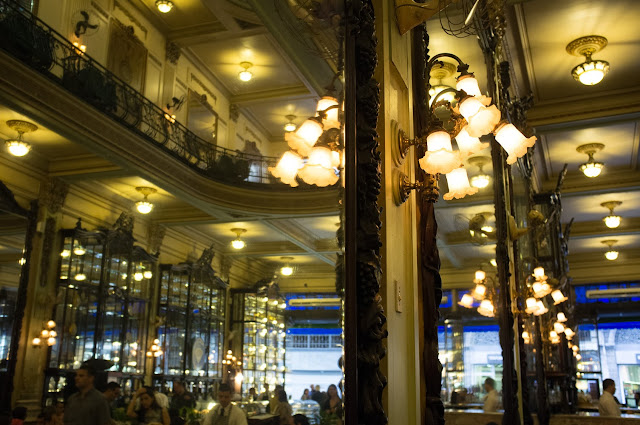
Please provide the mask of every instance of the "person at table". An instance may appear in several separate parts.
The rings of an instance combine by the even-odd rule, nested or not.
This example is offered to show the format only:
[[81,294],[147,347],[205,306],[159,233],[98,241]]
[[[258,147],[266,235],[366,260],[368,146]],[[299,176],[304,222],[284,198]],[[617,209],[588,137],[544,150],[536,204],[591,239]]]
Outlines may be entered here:
[[293,422],[293,413],[291,405],[288,402],[287,395],[284,389],[280,386],[276,387],[275,396],[276,401],[271,407],[271,413],[274,415],[279,416],[280,420],[280,425],[291,425]]
[[75,384],[79,391],[69,397],[65,407],[64,416],[63,420],[65,425],[107,425],[111,423],[111,419],[109,406],[107,401],[100,391],[94,388],[95,369],[89,365],[84,364],[76,371],[75,380]]
[[186,391],[186,384],[182,381],[175,381],[173,384],[173,395],[169,404],[169,413],[172,425],[181,425],[186,422],[181,418],[181,412],[183,408],[191,409],[195,408],[196,404],[195,396],[190,392]]
[[[160,406],[157,402],[153,388],[148,387],[140,387],[135,393],[127,408],[127,416],[133,418],[137,418],[139,424],[154,424],[171,425],[170,417],[167,409]],[[139,399],[139,409],[136,411],[136,405]]]
[[258,395],[256,391],[255,387],[251,387],[250,389],[249,387],[249,391],[248,398],[247,396],[248,401],[253,402],[257,400],[258,399]]
[[243,410],[239,407],[231,403],[232,395],[231,387],[227,384],[223,383],[218,387],[218,405],[213,408],[204,418],[202,425],[247,425],[247,419]]
[[489,377],[485,380],[484,384],[484,388],[487,394],[484,398],[484,402],[483,409],[484,412],[497,412],[500,402],[500,398],[496,389],[495,388],[495,380]]
[[271,394],[269,390],[269,384],[265,383],[264,386],[264,392],[263,392],[259,395],[258,400],[263,401],[269,401],[271,397]]
[[616,389],[615,382],[611,379],[605,379],[603,382],[603,393],[600,397],[598,405],[598,409],[601,416],[621,417],[621,412],[618,404],[615,400],[614,396]]
[[327,390],[327,397],[326,401],[322,404],[322,410],[329,415],[333,414],[339,418],[342,418],[343,414],[342,401],[338,395],[338,393],[336,385],[330,384]]
[[309,389],[307,389],[305,388],[301,397],[301,400],[309,400],[311,397],[309,393]]

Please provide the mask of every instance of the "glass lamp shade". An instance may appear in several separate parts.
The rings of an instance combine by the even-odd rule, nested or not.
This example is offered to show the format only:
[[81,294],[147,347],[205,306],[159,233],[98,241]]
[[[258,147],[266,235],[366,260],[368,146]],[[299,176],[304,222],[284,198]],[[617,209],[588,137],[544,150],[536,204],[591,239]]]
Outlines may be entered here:
[[581,361],[582,357],[580,354],[576,354],[575,358],[576,358],[577,361]]
[[323,96],[318,102],[316,111],[325,111],[326,116],[323,120],[323,125],[325,130],[331,128],[340,128],[339,113],[339,104],[336,98],[331,96]]
[[608,216],[603,218],[603,220],[605,224],[608,228],[618,228],[621,222],[621,216],[610,215]]
[[551,295],[554,301],[554,305],[557,305],[569,299],[563,295],[562,291],[561,291],[557,289],[552,292]]
[[153,209],[154,205],[151,203],[147,201],[140,201],[136,202],[136,208],[139,213],[144,214],[149,214]]
[[472,293],[473,298],[480,300],[484,299],[486,292],[486,286],[480,283],[478,284],[477,284]]
[[31,148],[30,144],[21,140],[6,140],[5,144],[9,153],[14,156],[19,157],[25,156],[30,152]]
[[293,273],[293,268],[290,266],[289,265],[281,267],[280,271],[282,275],[287,276],[291,276]]
[[233,240],[232,240],[231,244],[234,249],[238,250],[243,249],[246,245],[246,244],[242,239],[238,238]]
[[579,347],[577,345],[574,345],[573,344],[572,349],[576,354],[579,350]]
[[86,280],[86,275],[83,273],[79,273],[74,276],[74,279],[78,281],[82,281]]
[[336,167],[339,166],[340,159],[339,154],[334,156],[334,152],[327,148],[323,147],[315,147],[310,152],[308,161],[303,168],[299,170],[298,175],[307,183],[323,187],[335,184],[338,180],[340,176],[336,172]]
[[613,261],[617,259],[619,254],[618,251],[612,250],[605,252],[605,258],[608,260]]
[[528,331],[523,331],[522,334],[522,338],[526,340],[529,340],[530,339],[530,335]]
[[527,138],[512,124],[506,123],[497,128],[495,135],[496,139],[508,154],[507,161],[508,164],[512,164],[516,162],[518,158],[526,155],[528,148],[533,146],[537,139],[535,136]]
[[290,132],[295,131],[297,127],[295,123],[291,122],[287,122],[289,123],[285,124],[284,129],[286,132]]
[[138,272],[134,273],[134,280],[137,281],[142,281],[143,279],[143,273],[141,272]]
[[589,60],[573,68],[572,72],[573,78],[585,85],[594,85],[601,82],[610,69],[609,63],[607,61],[595,60]]
[[311,150],[316,143],[318,139],[322,134],[324,126],[314,119],[308,119],[294,132],[285,133],[285,139],[290,147],[301,155],[304,156],[308,156]]
[[570,328],[565,328],[565,337],[569,340],[571,340],[575,334],[575,332]]
[[472,195],[478,192],[478,188],[474,187],[471,187],[469,181],[466,169],[464,167],[460,167],[446,174],[446,177],[449,190],[446,194],[442,195],[444,200],[460,199],[468,195]]
[[557,334],[564,333],[565,329],[564,325],[563,324],[559,322],[555,322],[554,325],[554,330]]
[[477,81],[473,74],[466,74],[468,75],[463,75],[457,78],[456,89],[458,91],[462,90],[469,96],[481,96],[481,92]]
[[296,176],[303,165],[303,159],[295,153],[289,151],[284,153],[282,157],[276,166],[277,167],[268,167],[268,171],[275,177],[280,179],[283,183],[288,184],[293,187],[297,187],[298,183],[296,180]]
[[581,165],[579,169],[585,176],[590,178],[594,178],[600,175],[603,167],[604,167],[604,163],[590,161]]
[[460,103],[459,110],[462,116],[467,120],[468,124],[466,127],[468,134],[472,137],[480,137],[490,133],[500,121],[501,117],[500,111],[493,105],[489,106],[491,99],[483,97],[482,98],[466,97]]
[[172,2],[167,0],[156,0],[156,6],[158,10],[162,13],[167,13],[171,11],[173,7],[174,6]]
[[475,272],[475,276],[474,283],[479,283],[483,282],[486,278],[486,273],[482,270],[478,270]]
[[489,185],[490,181],[490,176],[484,174],[480,174],[480,175],[473,176],[470,180],[470,184],[474,187],[480,189],[486,188]]
[[148,270],[143,272],[143,275],[145,279],[151,279],[153,276],[153,272]]
[[250,71],[246,70],[242,70],[244,71],[239,72],[238,77],[241,81],[246,82],[250,81],[252,79],[253,75]]
[[554,330],[553,330],[549,332],[549,337],[552,339],[558,338],[558,333]]
[[473,304],[473,296],[472,296],[469,294],[464,294],[458,304],[462,306],[467,308],[471,308]]
[[85,248],[80,245],[78,245],[73,249],[73,253],[78,256],[81,256],[85,254],[86,252]]
[[462,129],[455,138],[461,155],[465,156],[469,156],[474,154],[481,150],[487,148],[490,144],[481,142],[478,137],[471,137],[467,130],[467,126],[462,128]]
[[564,312],[558,312],[557,316],[557,320],[560,322],[566,322],[567,320],[567,318]]
[[544,314],[548,312],[548,308],[544,305],[543,301],[539,300],[537,300],[536,305],[537,305],[537,309],[534,313],[534,315],[539,316]]
[[525,312],[528,314],[532,314],[536,313],[539,308],[537,301],[534,297],[530,297],[525,300],[526,305]]
[[487,299],[486,299],[484,300],[483,300],[478,308],[478,313],[486,317],[494,317],[495,315],[494,311],[494,307],[491,301]]
[[547,276],[545,275],[545,271],[543,267],[535,267],[533,271],[533,275],[537,281],[543,281],[547,279]]
[[462,164],[459,152],[453,152],[452,148],[450,135],[445,131],[440,130],[429,134],[427,138],[427,151],[423,157],[419,161],[419,165],[426,173],[434,175],[437,174],[445,174],[450,172]]

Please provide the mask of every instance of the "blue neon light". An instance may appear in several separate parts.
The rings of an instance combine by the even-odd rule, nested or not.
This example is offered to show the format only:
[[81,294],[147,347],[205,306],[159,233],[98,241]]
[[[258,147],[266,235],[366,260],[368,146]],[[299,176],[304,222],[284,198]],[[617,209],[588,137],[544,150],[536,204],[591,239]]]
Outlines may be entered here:
[[592,285],[576,286],[574,287],[576,303],[580,304],[603,303],[632,302],[636,302],[640,301],[640,297],[634,297],[628,298],[616,297],[592,299],[587,298],[586,293],[591,290],[604,290],[611,289],[632,288],[636,288],[640,287],[640,282],[633,282],[629,283],[620,283],[606,284]]

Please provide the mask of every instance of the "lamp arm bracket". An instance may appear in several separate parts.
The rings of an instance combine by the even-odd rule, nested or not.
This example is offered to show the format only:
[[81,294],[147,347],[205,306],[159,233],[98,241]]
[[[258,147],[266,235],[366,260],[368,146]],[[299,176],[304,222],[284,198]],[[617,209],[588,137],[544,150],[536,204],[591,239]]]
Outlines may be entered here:
[[428,77],[432,67],[437,64],[443,64],[439,59],[445,57],[450,58],[454,60],[458,63],[457,71],[462,75],[466,75],[470,74],[468,71],[469,65],[465,63],[457,56],[453,54],[449,53],[441,53],[434,56],[427,62],[426,71]]

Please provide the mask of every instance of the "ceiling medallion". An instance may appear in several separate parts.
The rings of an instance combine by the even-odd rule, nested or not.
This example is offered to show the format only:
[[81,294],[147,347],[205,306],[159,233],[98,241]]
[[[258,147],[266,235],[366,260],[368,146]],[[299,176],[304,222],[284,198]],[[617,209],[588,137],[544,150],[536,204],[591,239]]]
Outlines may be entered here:
[[23,134],[36,131],[38,128],[35,124],[21,120],[10,120],[6,122],[7,126],[18,133],[17,139],[9,139],[5,141],[8,152],[14,156],[20,157],[24,156],[30,152],[31,148],[30,144],[26,142],[22,139]]
[[572,75],[576,80],[585,85],[594,85],[599,83],[609,71],[610,66],[607,61],[592,59],[592,55],[604,49],[609,41],[604,37],[595,35],[591,35],[575,39],[566,46],[566,50],[570,55],[585,56],[585,62],[573,68]]
[[587,177],[592,178],[599,176],[604,166],[604,164],[600,162],[596,162],[593,157],[594,154],[605,148],[604,144],[600,143],[589,143],[577,147],[576,151],[580,153],[587,154],[589,158],[587,162],[580,165],[579,170],[583,172]]

